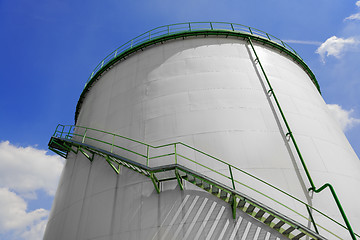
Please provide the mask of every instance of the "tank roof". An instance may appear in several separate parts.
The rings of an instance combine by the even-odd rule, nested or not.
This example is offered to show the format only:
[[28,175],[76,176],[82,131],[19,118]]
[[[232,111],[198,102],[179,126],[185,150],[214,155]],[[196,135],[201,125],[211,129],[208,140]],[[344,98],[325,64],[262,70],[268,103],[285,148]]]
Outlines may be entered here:
[[148,31],[130,40],[116,49],[105,57],[94,69],[87,80],[76,107],[75,118],[75,122],[76,124],[82,103],[89,89],[94,82],[99,79],[102,74],[108,70],[111,66],[124,59],[128,56],[138,51],[155,44],[175,39],[196,36],[220,36],[231,37],[250,38],[255,41],[271,47],[276,48],[290,56],[294,60],[305,70],[320,93],[320,87],[315,76],[307,65],[295,50],[286,43],[278,38],[261,30],[240,24],[224,22],[187,22],[161,26]]

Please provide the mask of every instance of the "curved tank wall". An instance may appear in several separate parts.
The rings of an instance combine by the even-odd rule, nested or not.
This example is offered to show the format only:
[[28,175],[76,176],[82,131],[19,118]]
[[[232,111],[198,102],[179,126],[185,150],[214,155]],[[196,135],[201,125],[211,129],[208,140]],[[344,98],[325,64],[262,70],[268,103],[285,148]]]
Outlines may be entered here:
[[[327,190],[319,194],[313,194],[306,191],[310,186],[294,148],[287,138],[284,124],[271,96],[267,91],[266,83],[249,44],[241,38],[207,37],[202,36],[169,41],[147,48],[130,56],[124,61],[112,66],[90,89],[85,98],[78,116],[77,125],[109,131],[154,145],[158,145],[180,141],[219,158],[252,174],[286,191],[343,223],[335,204]],[[354,190],[360,183],[360,162],[337,123],[330,115],[326,105],[314,84],[306,73],[298,64],[285,54],[254,41],[255,48],[267,75],[272,84],[316,186],[319,187],[328,182],[334,186],[355,231],[360,233],[360,208],[356,207],[360,193]],[[75,162],[67,161],[64,174],[71,174],[72,184],[70,190],[66,190],[69,176],[62,178],[54,207],[49,222],[49,229],[55,225],[55,221],[64,221],[72,214],[77,215],[79,226],[71,224],[78,237],[89,232],[102,230],[90,229],[86,230],[86,221],[79,219],[108,213],[114,217],[107,219],[105,235],[119,233],[114,224],[118,224],[125,219],[118,219],[120,212],[116,203],[121,197],[123,202],[132,201],[132,188],[125,190],[120,187],[117,175],[102,177],[102,170],[96,170],[98,163],[77,170],[76,164],[84,164],[74,157]],[[310,224],[283,208],[247,189],[237,185],[236,188],[255,198],[292,217],[305,225]],[[241,175],[235,173],[234,177],[269,195],[282,199],[278,193]],[[95,192],[84,185],[87,178],[95,182],[86,184],[93,189],[107,178],[116,183],[110,190],[100,188]],[[135,190],[149,197],[154,190],[147,178],[145,185],[134,185]],[[283,199],[284,203],[306,216],[308,211],[289,199]],[[228,170],[209,162],[194,153],[188,153],[198,161],[205,163],[221,172]],[[140,211],[144,205],[130,205],[127,213]],[[318,214],[314,213],[317,222],[331,228]],[[179,160],[183,164],[207,175],[206,171]],[[60,200],[58,195],[74,199],[70,201]],[[133,226],[129,226],[127,234],[141,234],[141,232],[131,233]],[[139,229],[147,225],[139,220]],[[109,239],[98,234],[96,239]],[[157,201],[162,206],[160,193]],[[154,166],[165,162],[152,162]],[[184,193],[174,192],[174,196],[179,193],[184,198]],[[216,179],[228,184],[224,179]],[[348,232],[340,232],[346,237]],[[58,207],[58,202],[65,205]],[[93,209],[88,214],[86,209]],[[98,199],[94,196],[100,192]],[[91,175],[94,170],[96,176]],[[47,234],[53,230],[47,230]]]
[[190,184],[186,185],[185,190],[181,191],[176,182],[169,182],[164,185],[161,194],[157,193],[148,178],[126,168],[122,168],[119,175],[115,174],[102,157],[96,156],[92,163],[81,153],[77,154],[69,153],[49,219],[44,238],[54,240],[73,239],[113,240],[117,239],[136,240],[142,239],[157,240],[175,239],[180,240],[190,239],[188,240],[209,239],[215,240],[224,239],[270,239],[274,240],[287,239],[278,232],[265,225],[249,216],[240,210],[237,210],[237,218],[233,221],[231,209],[224,201]]

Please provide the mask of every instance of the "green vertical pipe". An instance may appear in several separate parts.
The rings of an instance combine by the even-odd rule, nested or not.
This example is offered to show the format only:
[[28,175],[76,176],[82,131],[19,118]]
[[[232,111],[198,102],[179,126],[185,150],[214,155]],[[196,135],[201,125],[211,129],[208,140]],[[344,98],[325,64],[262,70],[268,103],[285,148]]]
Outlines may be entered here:
[[277,106],[288,131],[288,133],[295,147],[297,153],[299,157],[306,174],[311,185],[311,188],[309,188],[309,192],[311,190],[317,193],[321,192],[321,191],[327,187],[329,187],[340,212],[346,225],[351,236],[353,240],[357,240],[351,226],[345,213],[337,196],[333,187],[328,183],[324,184],[323,186],[318,189],[316,189],[315,184],[314,184],[301,153],[294,137],[289,126],[275,93],[267,76],[262,65],[258,56],[251,40],[248,36],[248,40],[254,53],[257,60],[264,75],[267,83],[270,89],[269,92],[271,91],[272,93]]
[[309,214],[311,220],[313,224],[314,228],[317,234],[318,233],[319,235],[319,232],[316,225],[315,221],[311,212],[311,210],[307,204],[306,207]]
[[278,100],[269,80],[260,61],[252,42],[250,38],[248,38],[248,40],[254,53],[256,58],[265,77],[267,83],[270,89],[269,92],[271,92],[273,96],[277,106],[279,110],[283,120],[286,126],[287,130],[294,145],[303,167],[310,183],[311,187],[311,189],[315,189],[315,186],[309,172],[298,147],[294,137],[291,131],[288,123],[282,110]]
[[348,220],[340,202],[338,198],[332,185],[328,183],[327,183],[318,189],[314,189],[314,192],[318,193],[325,189],[327,187],[329,188],[339,209],[342,216],[348,229],[351,236],[353,240],[356,240],[356,238],[351,226]]

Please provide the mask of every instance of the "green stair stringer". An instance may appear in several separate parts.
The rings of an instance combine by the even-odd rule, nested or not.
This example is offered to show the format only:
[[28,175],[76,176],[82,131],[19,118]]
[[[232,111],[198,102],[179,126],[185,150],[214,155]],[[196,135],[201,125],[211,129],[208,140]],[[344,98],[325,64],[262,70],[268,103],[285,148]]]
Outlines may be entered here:
[[[317,233],[297,222],[250,197],[228,186],[193,170],[179,164],[172,164],[155,167],[150,167],[123,157],[93,146],[66,138],[52,137],[49,143],[49,149],[57,153],[62,156],[66,156],[71,151],[75,153],[82,152],[91,162],[95,154],[102,156],[118,175],[121,165],[131,170],[150,178],[157,192],[161,193],[161,182],[173,180],[177,180],[182,190],[183,188],[183,181],[187,181],[191,183],[230,204],[231,205],[234,219],[236,218],[236,210],[239,209],[261,222],[269,226],[290,239],[302,239],[302,237],[310,237],[310,239],[316,239],[321,240],[326,239]],[[171,172],[174,176],[160,179],[155,174],[163,172]]]

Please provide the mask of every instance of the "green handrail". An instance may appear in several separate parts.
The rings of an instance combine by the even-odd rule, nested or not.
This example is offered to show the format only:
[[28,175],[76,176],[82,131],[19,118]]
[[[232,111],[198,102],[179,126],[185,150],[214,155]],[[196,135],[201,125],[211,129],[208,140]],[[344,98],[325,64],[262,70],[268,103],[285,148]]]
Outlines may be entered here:
[[101,68],[105,66],[109,62],[126,51],[144,43],[166,36],[168,36],[184,32],[188,32],[205,31],[203,30],[212,31],[223,30],[235,32],[243,32],[254,36],[258,36],[269,40],[288,50],[294,54],[300,59],[302,59],[297,52],[286,43],[280,39],[272,35],[258,29],[250,27],[245,25],[233,23],[225,22],[189,22],[185,23],[179,23],[161,26],[148,31],[130,40],[116,49],[105,57],[94,69],[88,79],[85,85],[86,86]]
[[[125,151],[130,152],[145,159],[146,161],[146,166],[149,166],[149,161],[156,158],[174,155],[174,159],[175,163],[178,163],[178,157],[181,157],[190,161],[215,173],[232,181],[233,185],[233,188],[235,188],[234,182],[244,186],[264,196],[300,216],[308,221],[312,221],[300,213],[292,209],[273,198],[233,178],[232,170],[235,170],[244,174],[255,180],[260,182],[283,194],[308,208],[312,209],[318,213],[344,229],[349,230],[348,228],[319,210],[311,206],[299,199],[271,184],[245,171],[222,160],[184,143],[180,142],[171,143],[158,146],[153,146],[149,144],[116,134],[105,131],[87,127],[70,125],[63,125],[59,124],[56,129],[53,135],[55,137],[67,139],[73,139],[77,137],[83,140],[80,142],[84,143],[86,139],[88,139],[109,145],[110,149],[118,148]],[[191,159],[179,153],[179,149],[175,146],[180,145],[185,147],[210,158],[227,166],[229,170],[230,176],[226,175],[205,165]],[[114,137],[116,137],[145,146],[146,152],[145,154],[120,146],[114,144]],[[172,146],[174,150],[171,153],[161,154],[157,156],[150,157],[149,149],[156,149],[165,148]],[[107,142],[90,136],[89,131],[93,131],[109,135],[112,137],[112,142]],[[315,224],[333,235],[339,238],[337,235],[318,224]],[[82,128],[83,130],[83,134],[78,133]],[[356,235],[360,237],[359,235],[354,233]],[[319,189],[320,192],[322,189]]]
[[299,148],[292,132],[284,114],[277,98],[274,90],[267,76],[259,58],[253,44],[251,39],[249,37],[248,40],[253,51],[255,55],[257,62],[258,62],[269,88],[268,93],[271,93],[277,106],[285,125],[288,132],[286,135],[289,135],[292,141],[305,172],[311,186],[312,187],[307,190],[312,191],[316,192],[314,193],[319,193],[327,187],[329,187],[330,190],[339,210],[341,214],[349,232],[353,240],[356,240],[356,238],[348,219],[345,213],[332,185],[328,183],[325,184],[321,187],[317,189],[312,179],[305,162],[303,158]]
[[321,93],[320,88],[315,76],[307,65],[302,59],[296,51],[280,39],[258,29],[235,23],[219,22],[192,22],[188,23],[181,23],[162,26],[151,30],[140,35],[117,48],[103,59],[95,68],[90,75],[81,94],[75,110],[75,124],[76,124],[83,101],[89,89],[96,80],[110,67],[117,62],[136,52],[155,44],[162,43],[166,41],[175,39],[201,35],[208,36],[215,36],[234,37],[244,39],[250,37],[255,40],[271,47],[276,48],[288,55],[302,67],[308,75],[320,93]]

